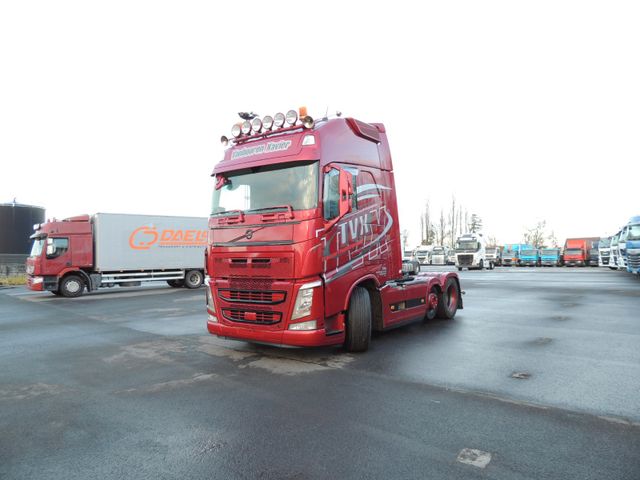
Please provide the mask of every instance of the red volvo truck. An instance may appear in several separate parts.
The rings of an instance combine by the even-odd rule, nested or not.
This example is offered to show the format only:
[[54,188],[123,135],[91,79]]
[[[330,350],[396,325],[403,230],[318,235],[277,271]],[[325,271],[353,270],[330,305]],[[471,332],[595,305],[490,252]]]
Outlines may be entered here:
[[38,291],[50,291],[55,294],[67,297],[79,297],[85,290],[92,291],[102,287],[125,286],[136,286],[144,282],[166,281],[172,287],[196,288],[202,285],[204,278],[203,254],[207,243],[207,218],[116,214],[99,213],[92,216],[86,215],[51,221],[34,226],[35,232],[31,237],[34,241],[31,253],[26,263],[28,288]]
[[[581,238],[570,238],[566,239],[564,249],[564,254],[563,258],[565,266],[587,266],[592,264],[597,265],[597,263],[594,264],[593,255],[594,245],[599,239],[599,237],[585,237]],[[597,242],[595,246],[597,252]]]
[[368,348],[372,331],[386,330],[413,321],[437,317],[450,319],[463,307],[459,277],[453,272],[414,274],[410,265],[403,265],[393,166],[385,128],[381,123],[367,123],[351,118],[324,118],[316,122],[302,109],[251,120],[233,126],[233,139],[222,137],[223,144],[228,145],[223,160],[214,167],[214,187],[207,248],[207,326],[210,334],[253,342],[292,346],[344,345],[348,351],[363,351]]

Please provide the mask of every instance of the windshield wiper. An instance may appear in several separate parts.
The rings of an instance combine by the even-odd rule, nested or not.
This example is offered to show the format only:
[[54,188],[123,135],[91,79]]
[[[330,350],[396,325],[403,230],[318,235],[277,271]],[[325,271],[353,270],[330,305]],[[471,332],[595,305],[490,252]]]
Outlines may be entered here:
[[275,215],[278,211],[286,210],[289,220],[294,218],[292,205],[278,205],[274,206],[252,209],[245,211],[245,213],[249,213],[264,212],[262,220],[264,221],[274,219]]

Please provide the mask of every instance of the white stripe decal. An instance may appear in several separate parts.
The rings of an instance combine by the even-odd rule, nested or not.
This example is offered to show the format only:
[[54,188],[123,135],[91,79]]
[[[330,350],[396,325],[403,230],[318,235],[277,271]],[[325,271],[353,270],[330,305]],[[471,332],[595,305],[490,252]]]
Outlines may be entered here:
[[365,191],[372,190],[392,190],[390,189],[392,188],[377,184],[363,184],[365,185],[358,186],[356,190],[358,194]]

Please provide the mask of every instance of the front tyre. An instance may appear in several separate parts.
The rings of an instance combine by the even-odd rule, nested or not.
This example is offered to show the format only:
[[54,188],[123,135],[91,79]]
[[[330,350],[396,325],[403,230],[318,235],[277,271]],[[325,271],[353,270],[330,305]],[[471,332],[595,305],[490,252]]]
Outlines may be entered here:
[[58,291],[60,295],[69,298],[79,297],[83,293],[85,286],[84,280],[80,276],[76,275],[69,275],[63,278],[60,283]]
[[446,282],[443,291],[440,295],[438,303],[437,316],[442,319],[451,319],[456,315],[460,293],[457,282],[454,278],[449,278]]
[[202,272],[198,270],[191,270],[186,272],[184,280],[184,286],[189,289],[194,289],[198,288],[202,285],[204,281],[204,277]]
[[345,347],[348,352],[363,352],[367,350],[369,346],[371,337],[371,304],[369,292],[364,287],[356,287],[351,296],[347,313],[346,324]]

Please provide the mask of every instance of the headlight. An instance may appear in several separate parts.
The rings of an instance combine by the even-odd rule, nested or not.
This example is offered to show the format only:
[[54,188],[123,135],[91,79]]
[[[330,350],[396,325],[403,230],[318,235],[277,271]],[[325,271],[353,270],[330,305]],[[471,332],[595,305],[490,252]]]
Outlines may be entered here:
[[286,115],[286,122],[290,125],[294,125],[298,119],[298,113],[294,110],[289,110]]
[[277,128],[281,128],[284,125],[285,121],[285,116],[284,114],[279,112],[280,113],[276,113],[274,117],[274,123]]
[[310,314],[313,302],[313,296],[315,288],[321,285],[320,281],[310,283],[300,286],[294,305],[293,313],[291,319],[294,320],[306,316]]
[[33,277],[32,280],[32,284],[38,284],[43,283],[43,277]]
[[273,127],[274,121],[273,117],[272,117],[268,115],[264,117],[263,117],[262,121],[263,127],[265,130],[269,130]]
[[213,296],[211,291],[211,287],[208,285],[206,285],[206,305],[208,310],[215,313],[215,306]]

